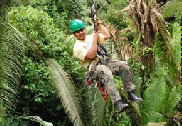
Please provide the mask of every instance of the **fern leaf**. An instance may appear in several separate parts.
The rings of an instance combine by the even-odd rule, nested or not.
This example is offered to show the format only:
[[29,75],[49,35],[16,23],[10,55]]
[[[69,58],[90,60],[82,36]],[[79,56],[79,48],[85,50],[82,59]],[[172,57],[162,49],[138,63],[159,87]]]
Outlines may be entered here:
[[152,83],[149,85],[144,94],[143,110],[142,119],[143,123],[152,122],[157,122],[164,121],[164,117],[159,113],[163,111],[164,111],[164,107],[166,98],[166,92],[167,86],[165,82],[164,74],[166,74],[164,68],[160,68],[157,72],[158,72],[158,76],[155,76],[155,78],[153,78]]
[[174,16],[180,16],[178,15],[182,14],[182,10],[181,12],[182,8],[182,1],[180,0],[171,0],[173,1],[169,1],[163,6],[162,10],[164,18]]
[[55,60],[51,59],[50,58],[47,62],[49,70],[50,73],[52,77],[53,83],[58,92],[58,94],[61,99],[61,100],[66,112],[68,113],[71,120],[74,124],[74,126],[84,126],[84,125],[81,114],[82,114],[82,110],[80,100],[73,84],[70,77],[68,75]]
[[172,49],[172,53],[171,51],[173,58],[174,56],[174,63],[176,64],[178,72],[179,70],[180,72],[180,65],[181,59],[180,42],[182,32],[181,27],[182,29],[182,26],[179,25],[181,24],[175,23],[173,25],[173,34],[171,43]]
[[166,115],[170,116],[171,117],[173,113],[173,111],[177,104],[180,100],[180,89],[179,88],[181,87],[176,87],[174,86],[171,90],[167,91],[169,92],[169,96],[168,94],[165,106],[165,111]]

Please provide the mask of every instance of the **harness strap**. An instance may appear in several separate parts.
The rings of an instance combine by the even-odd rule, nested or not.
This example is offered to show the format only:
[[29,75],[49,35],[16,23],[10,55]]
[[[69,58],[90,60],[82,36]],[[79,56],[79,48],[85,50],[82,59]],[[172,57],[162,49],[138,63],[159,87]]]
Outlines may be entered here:
[[[108,95],[105,89],[104,84],[100,81],[97,82],[97,87],[101,93],[102,96],[106,102],[109,101]],[[87,71],[87,72],[86,76],[88,85],[92,85],[94,82],[93,77],[94,71]],[[94,66],[92,66],[90,67],[95,67],[101,62],[97,62]],[[88,66],[86,67],[89,69],[91,62],[90,62]],[[94,69],[96,68],[92,68]]]

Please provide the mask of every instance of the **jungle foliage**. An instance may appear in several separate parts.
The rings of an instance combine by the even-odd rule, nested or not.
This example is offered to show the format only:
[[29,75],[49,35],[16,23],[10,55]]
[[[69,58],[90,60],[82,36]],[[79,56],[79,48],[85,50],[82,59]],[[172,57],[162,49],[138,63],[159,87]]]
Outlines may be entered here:
[[[113,114],[114,108],[110,101],[106,103],[103,99],[95,84],[91,86],[87,86],[85,79],[85,70],[78,61],[72,55],[72,50],[75,40],[74,36],[69,32],[69,24],[72,19],[79,18],[85,21],[88,28],[93,27],[91,21],[88,17],[90,12],[91,0],[69,0],[65,1],[61,0],[4,0],[0,5],[0,27],[1,31],[0,38],[0,125],[11,126],[27,126],[31,125],[58,126],[67,126],[71,125],[80,126],[141,126],[147,126],[150,122],[157,123],[162,122],[170,126],[180,125],[180,82],[180,63],[181,59],[180,48],[180,42],[182,31],[182,26],[180,26],[182,4],[180,0],[170,0],[161,4],[162,1],[150,0],[134,0],[130,1],[124,0],[95,0],[98,16],[106,25],[111,35],[111,38],[106,45],[113,57],[121,60],[125,60],[129,63],[134,75],[134,82],[137,88],[136,94],[144,99],[143,103],[139,104],[129,102],[129,109],[118,115]],[[122,81],[119,77],[115,76],[115,83],[119,90],[123,100],[127,103],[127,96],[124,92],[122,86]]]

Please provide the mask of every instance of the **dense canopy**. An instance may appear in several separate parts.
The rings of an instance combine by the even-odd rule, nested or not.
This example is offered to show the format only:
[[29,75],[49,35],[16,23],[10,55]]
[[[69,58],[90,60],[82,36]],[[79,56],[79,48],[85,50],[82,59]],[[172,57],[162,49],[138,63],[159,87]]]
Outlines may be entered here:
[[92,21],[90,17],[92,1],[87,0],[4,0],[0,2],[0,28],[1,32],[0,37],[0,125],[15,126],[37,126],[41,125],[46,126],[110,126],[149,126],[157,124],[173,126],[180,126],[182,114],[180,111],[182,109],[180,98],[181,94],[180,75],[181,66],[180,65],[181,58],[180,45],[182,30],[181,21],[182,23],[182,4],[181,0],[94,0],[98,16],[108,29],[111,36],[104,46],[106,47],[111,59],[117,59],[127,61],[133,72],[134,76],[134,82],[137,87],[136,94],[144,99],[143,103],[138,104],[127,101],[127,95],[123,90],[122,80],[117,76],[113,77],[122,97],[130,106],[128,109],[120,114],[113,114],[113,106],[110,101],[105,102],[95,84],[91,86],[87,86],[85,79],[85,70],[81,65],[79,61],[73,57],[73,46],[76,39],[70,31],[69,26],[70,22],[75,18],[84,20],[88,34],[92,32],[94,28]]

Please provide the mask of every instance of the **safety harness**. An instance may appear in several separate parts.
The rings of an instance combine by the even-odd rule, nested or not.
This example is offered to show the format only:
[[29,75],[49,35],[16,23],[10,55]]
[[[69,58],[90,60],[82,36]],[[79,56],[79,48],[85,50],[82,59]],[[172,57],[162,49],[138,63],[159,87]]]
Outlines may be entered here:
[[[93,66],[91,67],[95,67],[94,70],[98,64],[106,65],[108,60],[108,55],[106,50],[99,42],[97,45],[98,49],[97,50],[97,58],[99,58],[99,61]],[[108,95],[104,86],[104,83],[100,80],[95,79],[97,80],[97,87],[101,93],[101,94],[103,97],[105,101],[108,101],[109,100]],[[94,4],[94,0],[91,8],[91,15],[94,25],[94,31],[97,32],[98,30],[96,21],[97,19],[96,12]],[[88,66],[87,69],[88,67],[87,76],[86,74],[87,78],[88,85],[92,85],[94,82],[93,77],[94,71],[89,71],[89,68],[92,61],[91,61]]]
[[[88,70],[86,75],[87,79],[87,81],[88,85],[92,85],[94,82],[93,75],[94,77],[94,71],[95,71],[98,64],[101,64],[106,65],[108,60],[108,57],[107,52],[104,47],[101,47],[100,43],[98,46],[97,54],[97,58],[99,58],[97,63],[91,66],[90,65],[92,61],[91,61],[87,67]],[[107,101],[109,100],[108,95],[105,89],[104,84],[102,81],[96,78],[97,83],[97,87],[101,93],[101,94],[106,102]],[[90,67],[92,67],[91,69],[93,70],[89,71]]]

